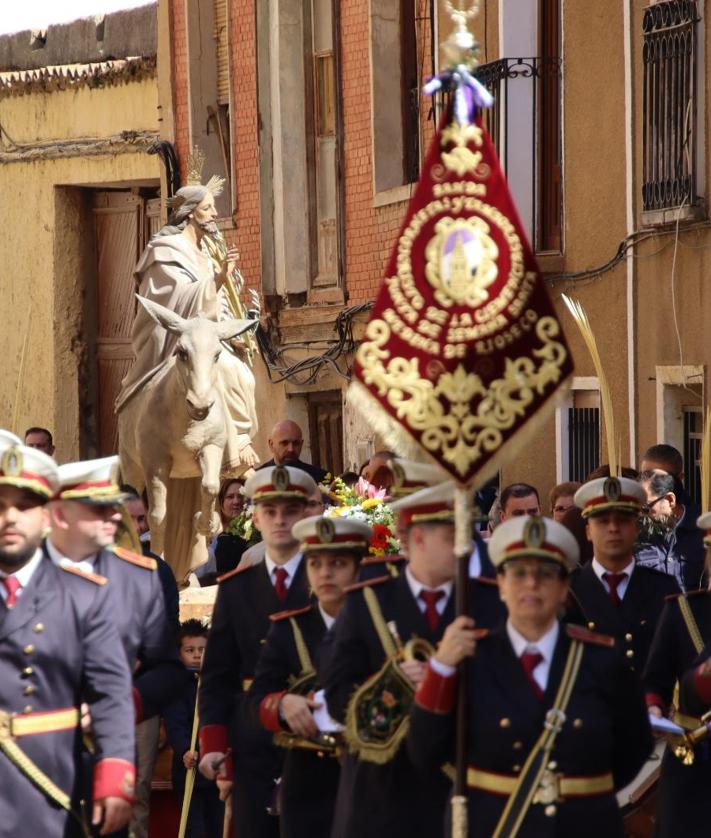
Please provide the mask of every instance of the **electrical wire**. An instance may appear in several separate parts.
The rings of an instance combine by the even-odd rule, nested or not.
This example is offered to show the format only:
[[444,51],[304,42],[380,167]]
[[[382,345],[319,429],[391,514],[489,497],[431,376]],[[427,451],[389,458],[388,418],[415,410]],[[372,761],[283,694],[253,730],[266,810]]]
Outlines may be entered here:
[[[281,343],[276,340],[273,332],[260,325],[256,333],[260,354],[265,365],[270,382],[275,383],[291,380],[296,384],[301,386],[313,383],[324,368],[328,367],[340,377],[349,382],[351,375],[350,357],[358,345],[353,335],[353,321],[356,316],[372,309],[374,303],[368,302],[343,309],[337,317],[334,327],[338,337],[332,341],[316,341]],[[324,343],[329,347],[321,354],[308,356],[289,364],[288,352]],[[343,359],[346,364],[344,369],[341,364]]]

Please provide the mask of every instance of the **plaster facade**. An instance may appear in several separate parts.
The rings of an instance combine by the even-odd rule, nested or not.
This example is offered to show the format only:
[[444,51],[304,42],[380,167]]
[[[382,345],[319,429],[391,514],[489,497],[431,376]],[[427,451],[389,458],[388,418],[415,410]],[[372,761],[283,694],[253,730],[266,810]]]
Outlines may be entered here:
[[[64,64],[73,64],[74,81],[65,73],[65,89],[30,90],[19,75],[0,90],[0,121],[4,134],[0,172],[0,215],[3,219],[4,266],[0,274],[0,289],[6,321],[13,325],[0,333],[0,349],[5,371],[0,382],[0,424],[22,434],[28,425],[44,425],[53,431],[59,461],[93,454],[95,443],[86,432],[97,409],[91,346],[96,274],[95,240],[90,198],[93,191],[159,186],[159,160],[146,152],[148,145],[158,137],[158,100],[154,64],[147,60],[141,72],[106,84],[99,73],[90,85],[81,80],[85,68],[65,53]],[[4,54],[4,42],[0,38],[0,54]]]

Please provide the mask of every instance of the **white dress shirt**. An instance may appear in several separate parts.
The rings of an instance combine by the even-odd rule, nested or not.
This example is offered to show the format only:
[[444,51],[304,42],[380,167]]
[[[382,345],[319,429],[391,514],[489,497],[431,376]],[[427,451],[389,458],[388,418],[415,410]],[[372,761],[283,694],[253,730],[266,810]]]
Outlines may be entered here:
[[[617,594],[621,601],[623,599],[629,584],[635,565],[634,559],[618,573],[623,573],[627,576],[617,585]],[[592,566],[593,570],[608,594],[610,589],[602,574],[611,573],[600,564],[596,558],[592,558]]]
[[514,628],[509,618],[506,624],[506,631],[516,656],[520,658],[525,653],[541,653],[543,660],[533,669],[533,677],[542,691],[546,690],[551,665],[559,633],[559,624],[556,619],[550,629],[540,638],[534,642],[529,641]]
[[[42,549],[38,548],[33,556],[24,566],[14,573],[10,574],[0,571],[0,578],[4,579],[11,576],[15,577],[20,583],[20,587],[16,594],[18,598],[22,595],[25,588],[29,583],[33,574],[43,559]],[[8,592],[4,584],[0,584],[0,595],[5,603],[7,600]]]
[[405,569],[405,575],[412,594],[422,613],[426,610],[426,603],[419,596],[421,591],[425,590],[440,591],[445,594],[434,604],[439,615],[443,613],[453,589],[453,582],[450,581],[433,589],[424,585],[415,578],[410,569],[408,564]]
[[469,577],[473,578],[481,576],[482,568],[481,558],[479,552],[479,548],[476,542],[472,542],[472,550],[469,561]]
[[336,618],[326,613],[322,607],[319,602],[318,608],[326,626],[327,631],[328,629],[329,631],[334,624]]
[[285,580],[285,588],[289,589],[302,559],[302,552],[297,553],[285,563],[279,565],[272,560],[269,555],[265,551],[265,562],[271,583],[275,584],[274,570],[278,567],[284,568],[288,574]]
[[72,566],[84,571],[94,573],[94,564],[98,553],[80,561],[76,562],[65,556],[52,544],[51,535],[46,541],[47,551],[52,562],[58,566]]

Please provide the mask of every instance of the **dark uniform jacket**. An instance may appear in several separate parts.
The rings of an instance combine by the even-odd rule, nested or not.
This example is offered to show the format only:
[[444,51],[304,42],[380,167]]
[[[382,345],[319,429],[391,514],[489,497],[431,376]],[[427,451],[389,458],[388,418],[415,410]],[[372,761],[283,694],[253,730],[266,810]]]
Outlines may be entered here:
[[[420,774],[413,765],[402,746],[392,760],[382,765],[347,757],[342,771],[332,835],[347,838],[390,838],[394,835],[406,835],[410,838],[436,838],[443,831],[443,811],[450,784],[445,775],[435,766]],[[385,654],[367,607],[361,586],[351,591],[333,629],[333,649],[324,676],[329,713],[343,724],[349,701],[355,689],[384,666]],[[454,595],[450,596],[434,632],[430,631],[424,615],[413,597],[406,574],[402,573],[397,578],[387,577],[371,582],[386,622],[394,621],[403,644],[416,635],[436,644],[441,638],[445,628],[454,618]],[[481,627],[492,627],[504,614],[496,586],[477,580],[470,580],[471,613]]]
[[589,630],[610,635],[616,639],[618,648],[622,650],[630,666],[641,676],[666,596],[679,592],[679,587],[673,577],[649,568],[636,566],[630,578],[621,605],[614,606],[602,583],[595,573],[591,562],[572,573],[571,581],[572,603],[566,618],[568,622],[586,626]]
[[[134,723],[130,671],[108,607],[108,587],[54,566],[50,560],[43,558],[12,610],[8,609],[0,597],[0,710],[21,715],[79,707],[83,700],[89,704],[99,760],[116,759],[126,763],[122,773],[134,762]],[[13,838],[32,836],[47,838],[82,834],[75,820],[38,790],[4,754],[0,754],[0,837]],[[25,754],[65,792],[72,796],[75,811],[80,811],[80,767],[81,733],[79,729],[22,736],[15,741]]]
[[[701,661],[682,613],[682,602],[688,606],[702,641],[711,638],[711,594],[705,591],[671,598],[665,604],[652,645],[644,674],[644,683],[648,704],[661,707],[664,713],[671,707],[676,682],[691,668]],[[696,747],[693,765],[684,765],[668,747],[664,754],[657,801],[656,836],[660,838],[675,838],[678,834],[694,838],[709,835],[709,821],[706,813],[711,782],[711,762],[708,743]],[[693,717],[695,708],[689,708],[682,695],[679,710],[684,715],[672,717],[687,729],[693,729],[702,723]]]
[[307,583],[302,560],[289,587],[285,604],[280,603],[268,574],[266,563],[262,562],[236,570],[221,579],[219,587],[201,673],[201,685],[199,701],[201,754],[224,749],[231,743],[234,772],[234,798],[233,817],[238,835],[260,838],[278,834],[278,820],[266,814],[267,807],[271,805],[276,778],[280,777],[282,756],[272,742],[271,735],[259,727],[244,705],[244,689],[254,677],[258,657],[270,626],[269,615],[287,608],[304,607],[308,601]]
[[[252,712],[259,717],[264,727],[270,731],[288,730],[286,723],[279,720],[278,705],[282,695],[302,673],[302,664],[298,653],[291,618],[295,621],[302,635],[312,665],[316,673],[320,671],[322,642],[328,630],[315,600],[304,608],[272,615],[272,624],[258,662],[254,681],[249,693]],[[327,750],[313,751],[297,748],[286,749],[280,788],[280,838],[329,838],[340,771],[340,766],[335,754]],[[317,674],[312,687],[314,691],[320,688]]]
[[[551,770],[573,777],[593,776],[612,772],[616,790],[634,778],[652,749],[652,739],[640,685],[617,650],[586,641],[579,673],[565,714],[566,719],[553,747]],[[503,626],[480,641],[468,668],[467,717],[468,765],[488,772],[515,777],[526,763],[527,756],[542,732],[546,711],[553,705],[571,642],[565,627],[561,626],[543,699],[537,698]],[[614,792],[587,797],[571,797],[556,805],[531,804],[517,838],[623,838],[622,820]],[[406,747],[414,760],[422,769],[454,760],[455,713],[433,713],[414,703]],[[491,838],[508,796],[469,788],[469,838]]]

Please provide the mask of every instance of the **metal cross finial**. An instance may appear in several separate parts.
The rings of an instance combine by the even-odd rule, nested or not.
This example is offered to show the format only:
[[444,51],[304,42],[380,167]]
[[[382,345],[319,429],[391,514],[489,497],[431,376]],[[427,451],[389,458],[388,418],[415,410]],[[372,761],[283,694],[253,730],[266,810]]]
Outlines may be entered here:
[[468,23],[478,15],[480,8],[478,0],[444,0],[444,6],[455,27],[455,31],[442,45],[443,50],[449,59],[456,63],[470,63],[472,59],[472,52],[477,45],[473,35],[468,28]]

